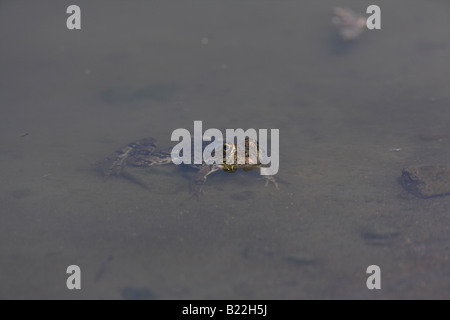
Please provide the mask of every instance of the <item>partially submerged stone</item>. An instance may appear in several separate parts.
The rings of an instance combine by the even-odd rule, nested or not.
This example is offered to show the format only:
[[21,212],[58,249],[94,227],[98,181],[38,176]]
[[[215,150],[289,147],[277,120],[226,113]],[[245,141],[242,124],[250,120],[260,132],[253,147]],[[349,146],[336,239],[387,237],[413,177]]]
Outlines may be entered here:
[[450,193],[450,169],[436,166],[430,166],[410,166],[403,169],[401,178],[400,179],[402,184],[406,190],[418,197],[425,198],[429,198],[438,196],[449,195]]

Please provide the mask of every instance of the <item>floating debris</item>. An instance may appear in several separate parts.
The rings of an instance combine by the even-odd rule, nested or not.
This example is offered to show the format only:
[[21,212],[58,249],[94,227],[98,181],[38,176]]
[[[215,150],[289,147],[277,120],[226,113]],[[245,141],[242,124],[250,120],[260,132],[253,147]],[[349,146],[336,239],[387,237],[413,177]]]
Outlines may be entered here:
[[351,10],[338,7],[335,7],[333,14],[332,23],[337,27],[337,31],[340,38],[345,41],[353,41],[358,39],[366,28],[366,17],[362,15],[356,13]]

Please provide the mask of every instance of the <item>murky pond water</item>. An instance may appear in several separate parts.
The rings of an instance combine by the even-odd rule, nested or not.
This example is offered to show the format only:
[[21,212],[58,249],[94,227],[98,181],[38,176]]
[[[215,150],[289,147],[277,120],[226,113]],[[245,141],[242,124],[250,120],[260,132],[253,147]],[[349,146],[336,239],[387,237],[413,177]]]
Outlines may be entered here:
[[[0,1],[0,111],[0,298],[222,299],[381,298],[450,298],[450,196],[422,200],[406,192],[397,181],[404,166],[425,164],[448,165],[450,158],[450,74],[449,1],[377,1],[382,10],[382,30],[366,32],[358,43],[347,46],[335,41],[330,20],[336,1],[253,1],[227,3],[216,1],[96,1],[77,1],[82,10],[82,31],[69,31],[66,27],[66,8],[71,3],[63,1]],[[155,137],[163,147],[169,145],[171,132],[179,127],[193,130],[193,120],[202,120],[205,128],[280,128],[280,190],[265,188],[257,173],[215,174],[208,179],[202,199],[191,199],[187,188],[192,174],[171,166],[125,170],[134,179],[112,178],[105,182],[94,164],[126,143],[145,137]],[[66,290],[66,267],[75,264],[82,268],[82,290],[76,293]],[[382,290],[371,291],[366,288],[366,267],[376,264],[382,270]],[[364,13],[371,1],[341,1],[339,5]]]

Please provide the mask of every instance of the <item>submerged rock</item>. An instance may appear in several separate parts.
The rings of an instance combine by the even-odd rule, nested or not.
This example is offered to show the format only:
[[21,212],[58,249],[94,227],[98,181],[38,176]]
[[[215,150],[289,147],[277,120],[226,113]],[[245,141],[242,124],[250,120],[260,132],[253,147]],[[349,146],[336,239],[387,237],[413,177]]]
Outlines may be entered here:
[[449,195],[450,193],[450,169],[436,166],[410,166],[404,168],[400,180],[405,189],[416,196],[422,198],[429,198],[438,196]]

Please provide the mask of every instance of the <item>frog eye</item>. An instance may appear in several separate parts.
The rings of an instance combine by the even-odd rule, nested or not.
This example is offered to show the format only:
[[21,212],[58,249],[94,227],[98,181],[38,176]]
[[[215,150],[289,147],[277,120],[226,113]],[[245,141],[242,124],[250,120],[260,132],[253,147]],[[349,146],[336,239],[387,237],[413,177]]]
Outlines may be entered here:
[[227,172],[228,173],[233,173],[237,171],[237,166],[233,165],[224,165],[223,167],[223,171]]

